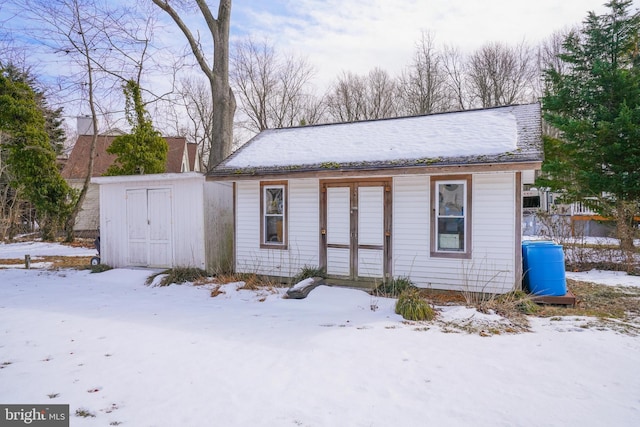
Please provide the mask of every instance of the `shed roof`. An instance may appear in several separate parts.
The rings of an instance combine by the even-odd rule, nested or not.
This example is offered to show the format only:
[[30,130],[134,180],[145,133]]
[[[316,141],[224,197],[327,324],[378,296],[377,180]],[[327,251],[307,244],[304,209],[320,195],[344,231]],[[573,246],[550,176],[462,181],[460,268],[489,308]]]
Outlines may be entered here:
[[265,130],[251,140],[210,172],[209,176],[277,174],[333,169],[348,170],[399,168],[431,165],[442,166],[446,165],[526,162],[542,162],[541,120],[540,105],[536,103],[492,108],[388,119]]
[[[92,135],[79,135],[78,138],[62,171],[63,178],[68,179],[84,179],[86,176],[89,160]],[[98,135],[96,146],[92,178],[102,176],[116,159],[116,155],[110,154],[106,151],[113,141],[119,135]],[[184,137],[164,137],[170,147],[167,154],[166,173],[177,173],[182,172],[181,168],[183,156],[186,149],[186,141]]]

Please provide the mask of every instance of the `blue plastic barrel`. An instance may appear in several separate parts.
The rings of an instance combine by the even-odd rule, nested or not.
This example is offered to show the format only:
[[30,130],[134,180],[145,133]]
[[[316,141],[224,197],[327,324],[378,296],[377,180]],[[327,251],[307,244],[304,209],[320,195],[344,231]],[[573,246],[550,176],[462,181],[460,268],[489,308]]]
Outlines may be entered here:
[[528,255],[527,251],[530,246],[535,245],[555,245],[554,241],[548,240],[523,240],[522,243],[522,247],[523,279],[523,287],[528,290],[529,286],[529,270]]
[[561,245],[545,243],[547,244],[532,244],[526,245],[526,267],[528,271],[527,278],[527,284],[530,293],[543,296],[562,296],[567,293],[565,271],[563,247]]

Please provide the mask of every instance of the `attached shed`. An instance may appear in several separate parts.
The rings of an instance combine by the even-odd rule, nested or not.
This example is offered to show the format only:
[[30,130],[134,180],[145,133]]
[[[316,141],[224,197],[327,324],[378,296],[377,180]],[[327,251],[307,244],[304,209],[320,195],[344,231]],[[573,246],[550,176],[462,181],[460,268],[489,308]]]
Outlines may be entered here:
[[194,267],[212,271],[229,270],[232,257],[232,238],[233,228],[232,187],[230,183],[206,182],[203,174],[192,172],[184,173],[103,177],[92,178],[92,183],[99,185],[100,208],[101,262],[114,267],[130,267],[134,266],[167,268],[176,267]]
[[294,276],[305,266],[322,267],[335,282],[375,284],[393,277],[409,277],[418,287],[481,292],[503,293],[521,285],[521,232],[523,183],[532,180],[542,161],[541,120],[539,103],[411,117],[269,130],[259,134],[208,174],[207,181],[234,183],[235,237],[234,265],[237,272],[251,272],[285,278]]

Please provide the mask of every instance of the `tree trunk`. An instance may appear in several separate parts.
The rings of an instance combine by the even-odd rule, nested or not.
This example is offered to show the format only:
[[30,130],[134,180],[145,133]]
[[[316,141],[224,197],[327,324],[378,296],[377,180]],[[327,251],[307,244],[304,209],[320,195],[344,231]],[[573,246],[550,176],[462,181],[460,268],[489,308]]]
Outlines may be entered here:
[[207,170],[211,169],[231,153],[233,137],[233,118],[236,106],[235,98],[229,84],[229,35],[231,8],[231,0],[220,0],[217,19],[213,17],[206,0],[199,0],[195,1],[205,20],[213,38],[214,46],[213,68],[208,63],[199,41],[191,32],[176,10],[171,6],[167,0],[151,0],[159,7],[167,13],[173,19],[185,36],[198,63],[210,82],[213,112],[211,145]]
[[208,21],[214,41],[213,73],[210,77],[212,92],[212,104],[213,108],[212,145],[207,169],[210,170],[231,153],[233,137],[233,121],[236,105],[235,98],[229,83],[229,39],[231,0],[220,0],[218,15],[214,25]]
[[620,248],[623,252],[625,260],[625,266],[627,271],[630,272],[634,270],[634,260],[635,248],[634,244],[635,230],[633,224],[636,213],[636,203],[625,201],[618,201],[615,208],[616,234],[620,243]]
[[80,48],[80,52],[85,60],[88,79],[88,101],[91,113],[92,120],[93,134],[90,149],[89,162],[87,166],[87,174],[84,179],[83,186],[72,210],[64,224],[64,230],[66,234],[65,242],[73,242],[75,239],[75,233],[74,229],[77,216],[81,209],[87,194],[93,173],[93,171],[98,134],[97,112],[95,107],[93,77],[93,69],[91,57],[91,50],[82,29],[82,21],[80,18],[80,9],[77,2],[72,5],[75,8],[73,16],[77,19],[77,23],[80,29],[82,44]]

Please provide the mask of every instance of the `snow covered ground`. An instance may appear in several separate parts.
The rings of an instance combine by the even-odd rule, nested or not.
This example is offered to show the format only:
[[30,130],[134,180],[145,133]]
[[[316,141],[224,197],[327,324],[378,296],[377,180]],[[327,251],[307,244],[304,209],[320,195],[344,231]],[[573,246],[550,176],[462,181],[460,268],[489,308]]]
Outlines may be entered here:
[[[284,290],[273,292],[237,290],[239,283],[222,286],[223,293],[212,299],[210,286],[173,285],[168,287],[145,286],[148,270],[118,269],[96,274],[87,271],[30,269],[19,266],[0,270],[0,404],[71,404],[71,426],[427,426],[636,426],[640,417],[640,337],[585,326],[585,318],[531,318],[532,332],[484,337],[478,334],[446,333],[441,325],[449,321],[500,322],[500,316],[483,314],[465,307],[440,307],[440,323],[405,322],[394,311],[395,300],[371,296],[359,290],[319,286],[304,300],[283,299]],[[640,286],[637,277],[595,272],[567,274],[593,282]],[[24,247],[0,244],[0,258],[24,258]],[[72,250],[52,244],[49,255]],[[94,250],[73,249],[73,255],[94,255]],[[72,415],[83,410],[87,417]]]

